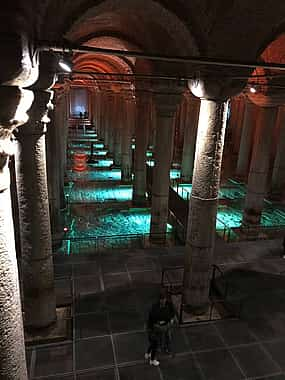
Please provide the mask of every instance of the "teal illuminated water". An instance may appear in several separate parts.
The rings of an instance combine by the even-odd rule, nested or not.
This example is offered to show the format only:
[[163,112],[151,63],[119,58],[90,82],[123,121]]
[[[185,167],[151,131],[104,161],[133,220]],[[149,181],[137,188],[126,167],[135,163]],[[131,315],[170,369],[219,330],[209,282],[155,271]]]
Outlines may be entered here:
[[106,156],[108,151],[106,150],[97,150],[93,152],[94,155],[101,156]]
[[[134,209],[122,210],[104,209],[106,210],[101,210],[96,213],[93,211],[88,214],[85,211],[84,216],[73,216],[69,231],[66,236],[69,238],[82,238],[106,236],[128,235],[139,234],[148,234],[150,230],[150,209]],[[172,230],[172,226],[168,225],[167,229],[168,233]]]
[[173,179],[180,178],[181,172],[181,170],[179,169],[171,169],[170,172],[170,179]]
[[121,179],[121,170],[119,169],[105,170],[92,170],[92,169],[85,172],[76,172],[71,170],[67,171],[67,175],[70,180],[73,181],[120,181]]
[[[216,226],[217,231],[226,228],[235,228],[241,226],[243,214],[243,205],[246,192],[245,186],[237,182],[230,180],[227,185],[231,185],[233,187],[222,187],[219,191],[219,199],[229,199],[229,205],[218,204],[218,208]],[[261,225],[265,227],[271,227],[285,225],[285,211],[271,205],[269,202],[265,201],[265,206],[261,218]],[[192,190],[192,184],[180,184],[177,186],[173,186],[173,188],[183,199],[188,200]]]
[[133,190],[131,185],[117,185],[112,187],[93,184],[89,182],[86,184],[76,183],[72,188],[68,187],[65,189],[65,193],[68,197],[70,203],[89,203],[100,202],[98,203],[114,201],[119,202],[124,202],[132,200],[132,194]]
[[107,159],[99,159],[97,160],[96,158],[96,162],[88,164],[88,166],[96,168],[104,168],[109,167],[114,164],[113,159],[109,158]]

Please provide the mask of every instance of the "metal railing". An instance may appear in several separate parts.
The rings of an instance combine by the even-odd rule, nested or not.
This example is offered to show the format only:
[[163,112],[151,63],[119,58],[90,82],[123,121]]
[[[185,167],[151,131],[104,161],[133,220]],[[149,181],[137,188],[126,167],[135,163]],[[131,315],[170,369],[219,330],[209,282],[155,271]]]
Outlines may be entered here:
[[[209,303],[208,316],[203,314],[203,319],[189,322],[185,322],[183,316],[184,310],[186,306],[183,301],[183,279],[179,281],[174,281],[168,276],[168,272],[180,270],[184,270],[184,266],[180,266],[168,267],[163,268],[161,278],[161,287],[166,287],[170,295],[177,295],[181,296],[180,306],[179,308],[178,315],[179,325],[192,324],[190,323],[209,322],[218,319],[235,318],[239,318],[241,313],[242,307],[242,301],[237,299],[231,298],[228,297],[229,284],[225,277],[223,272],[217,265],[213,265],[212,275],[210,283],[209,298]],[[219,298],[215,295],[221,291],[217,291],[217,287],[215,283],[217,278],[217,271],[220,275],[220,277],[224,283],[224,290]],[[218,318],[214,318],[214,311],[219,308],[227,312],[225,315],[228,313],[228,315],[223,318],[222,317]],[[237,301],[238,306],[237,310],[231,310],[230,304]]]
[[78,254],[89,254],[96,253],[107,250],[135,248],[146,248],[158,244],[173,243],[175,238],[174,234],[171,232],[167,232],[163,234],[152,234],[148,233],[140,234],[134,234],[114,235],[78,237],[66,236],[57,241],[54,239],[53,244],[62,242],[62,248],[63,254],[69,255]]

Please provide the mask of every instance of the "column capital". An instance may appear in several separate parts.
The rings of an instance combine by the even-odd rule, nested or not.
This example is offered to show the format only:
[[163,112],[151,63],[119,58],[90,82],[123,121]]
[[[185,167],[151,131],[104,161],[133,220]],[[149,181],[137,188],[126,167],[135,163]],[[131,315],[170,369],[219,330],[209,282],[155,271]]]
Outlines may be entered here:
[[50,52],[46,51],[48,52],[42,51],[44,52],[40,52],[39,59],[39,75],[37,80],[31,87],[32,90],[38,89],[43,90],[47,90],[51,89],[54,85],[56,81],[57,77],[56,73],[57,69],[58,58],[56,57],[54,53]]
[[41,90],[37,89],[39,90],[34,90],[34,101],[32,106],[28,113],[29,117],[29,121],[18,131],[16,135],[18,139],[27,135],[34,135],[36,136],[41,135],[46,132],[46,124],[50,122],[50,120],[48,117],[48,112],[53,109],[53,105],[51,102],[53,95],[53,91],[47,90]]
[[201,99],[205,99],[220,102],[225,102],[230,98],[240,93],[243,89],[247,83],[247,79],[242,79],[238,80],[233,77],[240,76],[250,76],[250,69],[224,69],[218,68],[215,70],[214,68],[206,72],[208,73],[196,73],[197,78],[189,80],[188,83],[189,88],[193,95]]
[[31,106],[33,99],[33,91],[25,90],[15,86],[0,86],[0,191],[7,189],[9,187],[10,181],[8,166],[7,164],[9,155],[14,154],[14,147],[12,141],[12,134],[15,128],[25,123],[28,119],[27,111]]

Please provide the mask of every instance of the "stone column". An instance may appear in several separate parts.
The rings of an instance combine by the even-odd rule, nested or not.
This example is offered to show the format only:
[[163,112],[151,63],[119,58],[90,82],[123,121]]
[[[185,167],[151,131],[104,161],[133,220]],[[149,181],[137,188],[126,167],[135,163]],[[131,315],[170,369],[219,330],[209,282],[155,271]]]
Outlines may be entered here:
[[114,165],[120,167],[122,163],[122,129],[125,128],[126,120],[126,118],[124,114],[123,101],[122,97],[117,93],[115,97],[114,107],[112,116],[112,121],[114,133]]
[[104,92],[100,92],[100,135],[99,135],[101,139],[103,139],[105,144],[107,144],[106,141],[106,117],[105,113],[106,105],[106,96]]
[[192,179],[194,164],[195,148],[196,142],[197,128],[199,116],[200,104],[198,100],[188,95],[185,100],[185,116],[184,120],[185,124],[184,131],[184,138],[182,160],[181,173],[181,177],[184,182],[190,182],[191,184]]
[[104,106],[103,110],[104,130],[104,137],[105,143],[108,148],[110,154],[109,140],[110,142],[110,129],[111,131],[110,122],[110,110],[112,106],[111,99],[112,101],[112,99],[111,95],[107,92],[105,92],[104,95]]
[[107,122],[107,138],[108,142],[109,152],[114,155],[115,131],[115,123],[117,122],[116,115],[116,97],[113,93],[109,93],[108,96],[108,100],[109,106],[106,110]]
[[274,200],[281,201],[284,195],[285,187],[285,161],[284,157],[285,147],[285,106],[279,106],[278,113],[277,122],[279,125],[279,135],[277,141],[277,148],[274,163],[271,185],[271,191],[270,198]]
[[242,222],[243,226],[254,226],[259,224],[261,219],[261,215],[264,205],[264,198],[267,192],[268,174],[270,159],[271,146],[273,131],[276,121],[278,107],[260,107],[258,111],[257,125],[255,135],[254,144],[248,179],[247,190],[243,215],[243,220]]
[[149,98],[149,93],[145,90],[146,91],[139,90],[141,91],[136,91],[136,114],[135,135],[135,139],[136,143],[134,155],[134,175],[133,198],[133,204],[137,206],[146,206],[146,195],[145,197],[146,189],[146,155],[148,140],[148,131],[149,109],[150,105]]
[[239,95],[241,96],[238,96],[236,100],[237,100],[235,119],[235,124],[233,132],[233,150],[234,154],[238,154],[240,146],[241,135],[242,133],[243,119],[245,103],[245,99],[243,95]]
[[131,181],[132,177],[132,155],[131,144],[132,132],[133,114],[134,110],[133,105],[133,99],[131,94],[128,94],[125,99],[123,113],[125,116],[124,120],[125,120],[124,124],[122,128],[122,181],[127,183]]
[[28,117],[25,113],[31,104],[33,99],[32,91],[22,90],[18,87],[10,86],[0,86],[0,197],[0,378],[10,380],[17,379],[28,380],[25,358],[25,347],[21,305],[18,272],[14,236],[10,191],[10,175],[8,166],[9,156],[15,152],[11,142],[13,129],[18,126],[26,122]]
[[100,93],[98,89],[95,94],[95,129],[99,137],[102,137],[102,132],[101,115],[101,110],[102,100],[101,91]]
[[229,79],[216,77],[216,72],[208,73],[206,77],[197,80],[189,81],[189,87],[193,94],[201,99],[196,145],[194,169],[192,183],[192,191],[189,202],[189,208],[185,255],[185,265],[183,285],[183,298],[184,310],[197,314],[201,314],[208,311],[209,303],[209,291],[212,268],[215,239],[217,211],[222,159],[229,97],[241,91],[245,83],[241,82],[233,82]]
[[21,243],[23,255],[22,262],[23,268],[25,323],[28,327],[37,328],[44,328],[56,321],[56,302],[54,284],[50,223],[46,167],[45,138],[47,115],[47,108],[51,95],[50,91],[35,90],[35,101],[29,113],[30,119],[19,131],[17,135],[16,168],[17,185],[19,208]]
[[55,121],[59,120],[58,119],[54,110],[49,114],[51,121],[47,133],[47,168],[48,184],[48,188],[50,211],[51,229],[53,237],[56,241],[61,239],[63,234],[63,227],[61,217],[61,193],[63,190],[63,178],[61,178],[62,174],[60,168],[59,161],[60,163],[62,159],[61,154],[61,149],[60,145],[62,142],[60,139],[61,125]]
[[253,103],[248,100],[245,100],[245,107],[244,111],[242,132],[239,151],[237,166],[236,171],[236,176],[241,179],[246,179],[247,177],[250,160],[251,148],[252,144],[253,132],[255,126],[256,118],[256,107]]
[[149,139],[149,145],[152,146],[153,151],[154,151],[156,138],[156,112],[153,101],[152,95],[150,95],[150,123],[149,134],[150,132]]
[[192,188],[192,192],[190,198],[188,224],[186,242],[186,251],[184,281],[184,303],[191,307],[196,312],[204,310],[208,303],[209,284],[215,236],[216,215],[217,211],[220,175],[228,104],[224,99],[215,101],[206,99],[201,99],[200,113],[199,118]]
[[159,241],[164,240],[167,229],[168,213],[168,203],[170,179],[170,171],[173,154],[174,124],[173,119],[178,105],[181,99],[181,92],[177,89],[165,86],[161,88],[158,87],[154,88],[154,101],[156,105],[157,123],[157,133],[159,137],[156,142],[155,150],[156,162],[153,174],[152,197],[151,213],[150,236],[152,241],[158,240]]

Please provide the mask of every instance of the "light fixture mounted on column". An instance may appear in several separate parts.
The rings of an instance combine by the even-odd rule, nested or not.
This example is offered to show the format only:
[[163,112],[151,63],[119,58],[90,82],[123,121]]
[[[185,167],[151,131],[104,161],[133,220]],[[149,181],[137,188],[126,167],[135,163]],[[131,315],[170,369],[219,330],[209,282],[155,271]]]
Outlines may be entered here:
[[65,56],[63,56],[59,59],[58,63],[61,68],[62,69],[66,72],[71,73],[72,71],[72,62],[70,58]]

